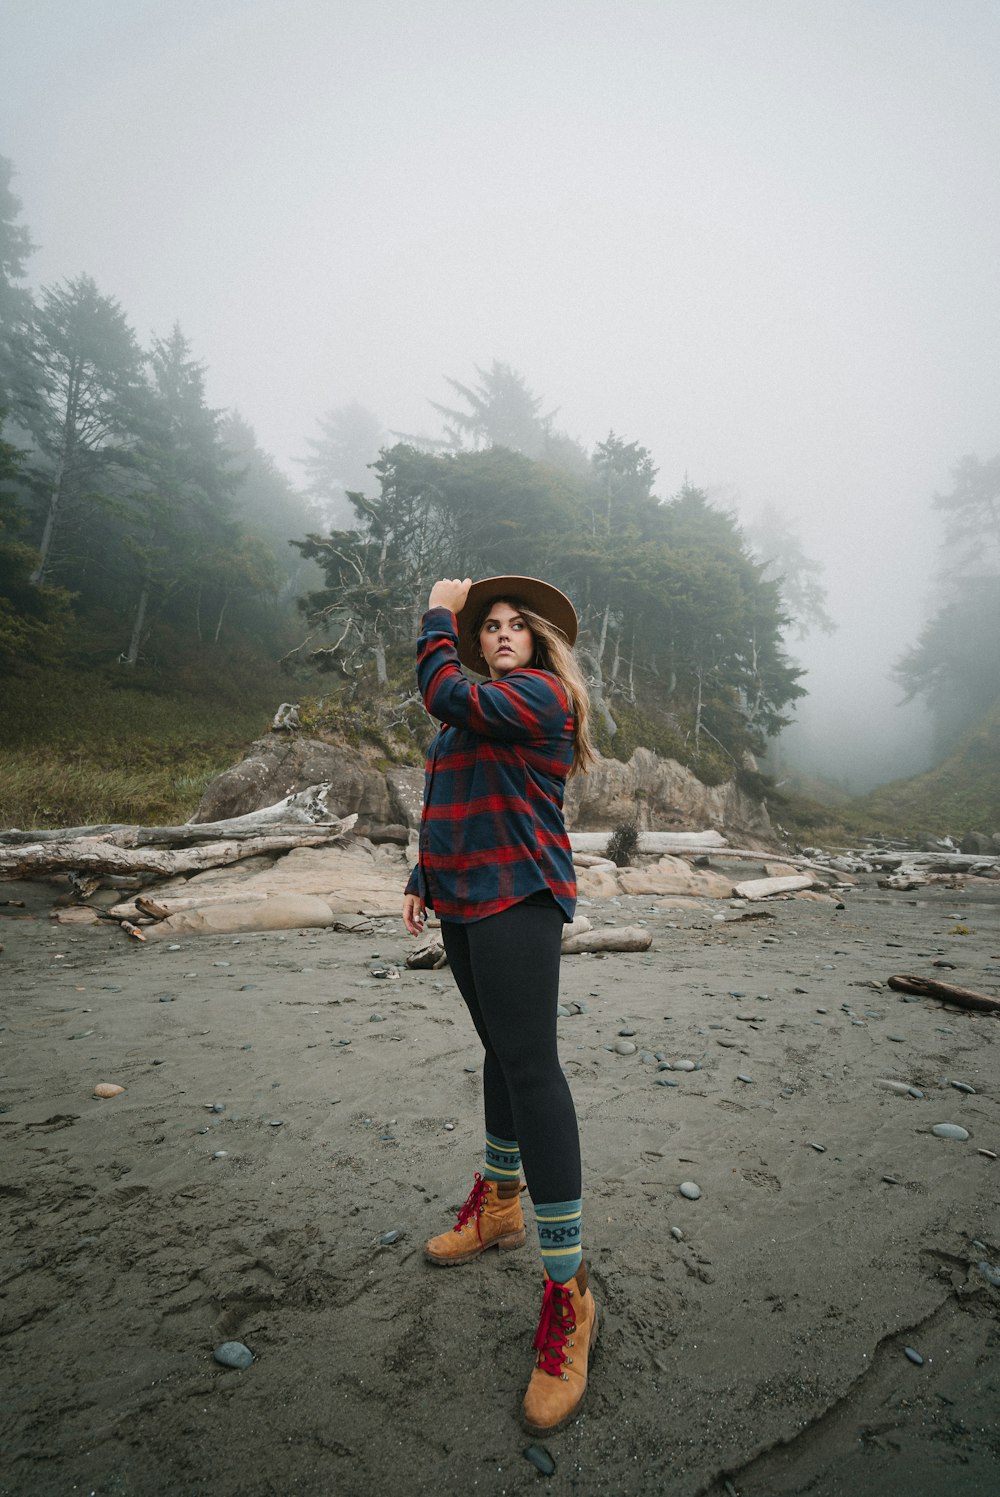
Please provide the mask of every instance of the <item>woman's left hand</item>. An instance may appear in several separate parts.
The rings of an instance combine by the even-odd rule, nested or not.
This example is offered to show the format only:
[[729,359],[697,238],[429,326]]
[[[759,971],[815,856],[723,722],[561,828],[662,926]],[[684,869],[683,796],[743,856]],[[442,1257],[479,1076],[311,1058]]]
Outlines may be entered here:
[[464,606],[472,583],[470,578],[460,579],[439,579],[432,587],[427,608],[445,607],[457,615]]

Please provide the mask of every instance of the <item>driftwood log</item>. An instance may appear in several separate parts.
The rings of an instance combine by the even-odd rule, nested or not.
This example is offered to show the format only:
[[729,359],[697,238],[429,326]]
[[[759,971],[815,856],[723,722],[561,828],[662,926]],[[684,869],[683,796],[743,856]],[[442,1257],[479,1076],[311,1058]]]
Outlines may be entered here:
[[119,824],[110,824],[45,831],[0,830],[0,848],[63,843],[74,840],[100,840],[114,846],[130,848],[160,845],[187,846],[193,843],[256,837],[261,834],[294,834],[296,829],[310,826],[327,827],[341,835],[355,825],[357,817],[340,818],[326,805],[330,786],[325,782],[293,794],[274,804],[242,816],[210,823],[190,823],[169,827],[147,827]]
[[[258,855],[286,852],[299,847],[318,847],[337,841],[351,829],[346,822],[310,831],[305,828],[244,838],[212,841],[203,846],[160,851],[147,847],[122,847],[100,838],[79,838],[74,840],[0,849],[0,878],[26,879],[69,871],[97,874],[124,874],[147,873],[160,877],[170,877],[228,865]],[[346,818],[352,826],[354,818]]]
[[889,977],[888,984],[892,989],[938,999],[956,1006],[983,1012],[1000,1013],[1000,999],[939,980],[915,975],[902,974]]
[[652,943],[652,936],[649,930],[638,926],[628,926],[586,931],[570,937],[562,942],[561,950],[564,955],[606,951],[644,951],[649,949]]

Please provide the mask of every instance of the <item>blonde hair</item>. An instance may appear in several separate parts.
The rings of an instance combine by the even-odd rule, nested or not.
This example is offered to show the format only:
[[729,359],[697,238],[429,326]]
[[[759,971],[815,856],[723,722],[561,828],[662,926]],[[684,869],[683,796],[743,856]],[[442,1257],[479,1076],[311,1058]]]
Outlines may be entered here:
[[587,772],[597,760],[598,755],[589,732],[590,705],[589,692],[583,675],[565,635],[558,627],[514,597],[498,597],[489,600],[480,611],[475,622],[474,635],[478,647],[479,635],[492,608],[499,602],[504,602],[516,610],[529,626],[534,640],[534,654],[532,664],[555,675],[564,688],[574,720],[573,739],[573,757],[568,776]]

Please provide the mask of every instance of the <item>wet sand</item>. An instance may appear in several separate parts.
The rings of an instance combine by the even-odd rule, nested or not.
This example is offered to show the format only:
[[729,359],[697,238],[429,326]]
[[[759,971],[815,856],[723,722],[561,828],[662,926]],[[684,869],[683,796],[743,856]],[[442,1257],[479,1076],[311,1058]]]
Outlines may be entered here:
[[[977,1264],[1000,1264],[1000,1163],[977,1150],[1000,1152],[1000,1022],[878,988],[892,973],[917,972],[1000,994],[1000,889],[851,892],[843,910],[793,899],[769,906],[775,919],[740,923],[724,901],[669,908],[647,895],[586,909],[594,921],[648,922],[655,941],[650,953],[564,958],[562,998],[587,1010],[560,1020],[561,1048],[580,1114],[585,1166],[585,1244],[604,1318],[587,1400],[577,1421],[544,1442],[557,1468],[547,1479],[528,1463],[518,1417],[541,1290],[532,1230],[526,1249],[446,1271],[424,1263],[421,1242],[451,1220],[480,1161],[478,1044],[446,970],[376,980],[368,968],[402,960],[408,942],[398,921],[379,921],[375,936],[316,931],[197,938],[140,947],[116,930],[57,928],[47,918],[53,890],[40,883],[1,886],[28,908],[0,910],[3,1080],[0,1095],[2,1403],[0,1485],[2,1496],[265,1497],[431,1493],[716,1494],[942,1494],[983,1497],[1000,1489],[1000,1298]],[[231,1338],[246,1342],[257,1360],[244,1372],[219,1367],[212,1348]],[[876,1088],[877,1078],[903,1079],[924,1091],[923,1101]],[[929,1128],[947,1120],[970,1130],[966,1143],[935,1138]],[[657,1051],[700,1069],[663,1072],[640,1056]],[[610,1052],[622,1027],[635,1029],[636,1055]],[[91,1096],[101,1080],[127,1088],[110,1102]],[[700,1201],[678,1196],[685,1179],[701,1186]]]

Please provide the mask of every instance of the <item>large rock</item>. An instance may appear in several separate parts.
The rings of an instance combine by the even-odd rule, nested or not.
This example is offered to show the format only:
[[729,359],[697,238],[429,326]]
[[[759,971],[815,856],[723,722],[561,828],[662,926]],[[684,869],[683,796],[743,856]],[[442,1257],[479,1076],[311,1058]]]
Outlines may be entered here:
[[326,801],[331,811],[340,816],[357,813],[361,832],[371,825],[409,821],[401,806],[397,815],[385,775],[372,768],[358,751],[312,739],[274,735],[255,741],[244,761],[219,775],[207,788],[192,821],[198,823],[222,820],[259,810],[309,786],[328,782],[332,787]]
[[577,776],[568,783],[566,799],[567,825],[578,830],[606,830],[623,821],[634,819],[642,830],[718,828],[731,839],[775,839],[765,805],[741,791],[734,780],[712,787],[704,785],[692,772],[671,759],[662,759],[647,749],[637,748],[628,763],[602,758],[586,776]]

